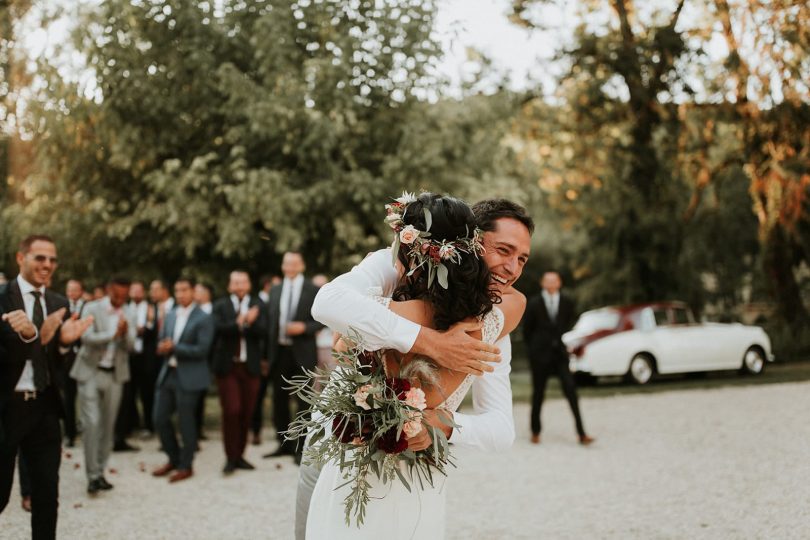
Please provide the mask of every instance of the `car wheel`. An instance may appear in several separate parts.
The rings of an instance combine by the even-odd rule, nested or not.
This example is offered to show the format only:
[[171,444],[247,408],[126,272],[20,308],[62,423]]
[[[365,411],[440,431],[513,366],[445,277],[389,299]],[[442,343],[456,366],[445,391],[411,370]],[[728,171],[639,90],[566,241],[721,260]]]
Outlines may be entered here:
[[649,356],[642,354],[636,354],[631,361],[628,373],[628,379],[636,384],[641,385],[647,384],[653,377],[655,371],[652,360]]
[[757,347],[750,347],[746,352],[743,358],[741,370],[744,374],[757,375],[763,372],[765,365],[765,358],[763,352]]

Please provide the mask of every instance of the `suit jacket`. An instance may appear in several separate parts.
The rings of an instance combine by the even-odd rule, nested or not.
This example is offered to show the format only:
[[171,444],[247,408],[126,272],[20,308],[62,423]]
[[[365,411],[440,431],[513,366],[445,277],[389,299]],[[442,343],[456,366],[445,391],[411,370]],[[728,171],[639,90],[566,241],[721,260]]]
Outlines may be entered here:
[[567,361],[567,355],[565,346],[562,341],[562,335],[570,330],[575,324],[577,317],[574,301],[561,292],[556,319],[552,321],[547,310],[542,294],[535,295],[528,301],[523,320],[523,327],[524,337],[531,361],[546,361],[552,358],[561,358]]
[[[317,364],[317,348],[315,334],[325,326],[313,318],[311,311],[318,288],[308,280],[305,279],[303,283],[301,293],[294,317],[291,317],[291,322],[304,322],[306,326],[306,332],[298,336],[292,336],[292,348],[293,354],[299,366],[312,370]],[[267,344],[267,356],[271,370],[279,358],[279,328],[281,295],[283,283],[273,287],[270,292],[268,306],[269,336]]]
[[[209,367],[207,362],[215,333],[213,318],[196,306],[191,312],[182,334],[175,344],[174,352],[164,359],[157,381],[158,388],[162,385],[168,373],[169,368],[168,361],[173,354],[177,359],[177,376],[182,389],[188,391],[196,391],[205,390],[209,387],[210,379]],[[177,309],[174,309],[167,315],[158,340],[168,338],[173,339],[174,331],[177,320]]]
[[238,327],[236,323],[237,315],[230,294],[216,301],[213,306],[212,315],[215,324],[216,334],[213,351],[212,364],[214,373],[218,376],[226,376],[233,367],[235,355],[239,352],[240,339],[245,338],[247,353],[246,367],[252,375],[260,376],[260,363],[265,351],[265,341],[268,333],[267,322],[268,318],[265,305],[257,296],[251,294],[248,308],[259,307],[259,316],[253,324],[243,329]]
[[122,312],[128,324],[126,335],[115,339],[117,328],[118,317],[111,314],[112,306],[108,297],[99,300],[88,303],[82,311],[83,318],[94,316],[93,325],[83,334],[82,341],[73,366],[70,372],[70,376],[80,382],[85,382],[91,379],[95,374],[101,361],[106,353],[110,344],[114,342],[115,348],[113,359],[113,375],[115,382],[122,384],[130,380],[129,353],[133,348],[136,335],[136,321],[135,314],[128,304],[121,306]]
[[[51,402],[57,413],[61,415],[63,411],[56,384],[59,379],[63,356],[59,346],[59,330],[48,345],[43,346],[39,337],[30,344],[25,344],[7,322],[0,321],[0,441],[2,441],[2,419],[4,406],[12,396],[27,361],[35,355],[45,355],[51,383],[44,393],[44,398]],[[26,310],[17,280],[13,279],[8,283],[0,287],[0,315],[17,310]],[[46,310],[49,314],[61,308],[67,308],[69,304],[65,297],[46,288],[45,297]],[[70,315],[66,309],[66,319]]]

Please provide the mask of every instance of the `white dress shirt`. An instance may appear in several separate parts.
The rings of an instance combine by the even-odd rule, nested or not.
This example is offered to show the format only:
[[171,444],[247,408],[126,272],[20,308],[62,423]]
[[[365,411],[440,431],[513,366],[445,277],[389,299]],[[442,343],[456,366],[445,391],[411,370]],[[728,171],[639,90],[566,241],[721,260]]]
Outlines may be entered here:
[[[279,343],[283,345],[291,345],[292,341],[286,331],[286,324],[294,320],[294,318],[300,298],[304,280],[303,274],[300,274],[291,280],[285,277],[283,281],[280,301],[279,324]],[[292,295],[292,301],[290,304],[290,295]],[[292,309],[288,314],[288,308]]]
[[[45,300],[45,287],[37,288],[22,277],[22,275],[17,275],[17,282],[23,299],[26,315],[29,320],[33,320],[33,314],[35,299],[31,293],[38,290],[41,294],[39,299],[44,317],[48,316]],[[18,392],[31,391],[35,390],[32,359],[27,359],[20,378],[14,390]],[[39,333],[29,340],[23,339],[27,344],[34,341]]]
[[[349,272],[340,276],[320,288],[313,304],[312,314],[315,319],[341,333],[346,334],[349,326],[361,333],[371,349],[393,348],[406,354],[413,345],[421,327],[413,322],[395,314],[368,296],[369,288],[381,288],[385,296],[391,295],[399,279],[398,273],[393,264],[391,249],[387,248],[371,254]],[[511,447],[515,437],[515,432],[512,408],[512,394],[509,376],[511,369],[511,343],[508,334],[495,343],[500,348],[502,361],[494,365],[494,371],[475,378],[472,388],[473,396],[473,412],[469,414],[455,412],[452,419],[459,426],[453,430],[449,440],[454,444],[493,452],[502,451]]]
[[555,321],[558,313],[559,307],[559,302],[560,296],[559,292],[552,294],[548,293],[545,289],[541,293],[544,300],[547,310],[549,316],[552,321]]
[[[176,317],[174,329],[172,337],[172,341],[175,345],[178,343],[188,322],[189,317],[195,306],[195,304],[193,303],[186,307],[183,307],[179,305],[175,308],[175,315]],[[177,367],[178,363],[176,356],[172,355],[167,363],[171,367]]]
[[[249,309],[250,295],[245,295],[240,302],[239,298],[235,294],[231,294],[230,297],[235,313],[239,316],[247,313]],[[240,355],[238,360],[241,362],[247,362],[247,347],[246,340],[243,333],[240,338]],[[240,334],[242,330],[240,327]]]

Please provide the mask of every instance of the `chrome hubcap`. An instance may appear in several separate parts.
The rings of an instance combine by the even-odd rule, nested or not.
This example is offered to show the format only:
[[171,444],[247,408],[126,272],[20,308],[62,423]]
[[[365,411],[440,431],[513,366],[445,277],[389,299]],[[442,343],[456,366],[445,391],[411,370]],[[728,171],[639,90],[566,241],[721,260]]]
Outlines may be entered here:
[[758,352],[753,350],[751,350],[746,353],[745,358],[745,362],[747,367],[751,372],[758,373],[762,370],[764,364],[764,360]]
[[643,358],[634,358],[631,368],[631,371],[635,379],[639,382],[644,383],[648,381],[652,375],[652,369],[648,362]]

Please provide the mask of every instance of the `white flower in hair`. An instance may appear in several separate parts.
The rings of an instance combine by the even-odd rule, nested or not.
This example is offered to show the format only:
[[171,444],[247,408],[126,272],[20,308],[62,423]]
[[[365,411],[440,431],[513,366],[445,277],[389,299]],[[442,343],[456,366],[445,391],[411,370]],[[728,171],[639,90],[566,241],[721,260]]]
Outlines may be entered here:
[[417,200],[415,194],[405,191],[403,191],[402,195],[394,200],[398,202],[403,205],[407,205],[412,203]]
[[419,236],[419,232],[416,228],[411,225],[408,225],[402,229],[399,234],[400,241],[404,244],[412,244]]

